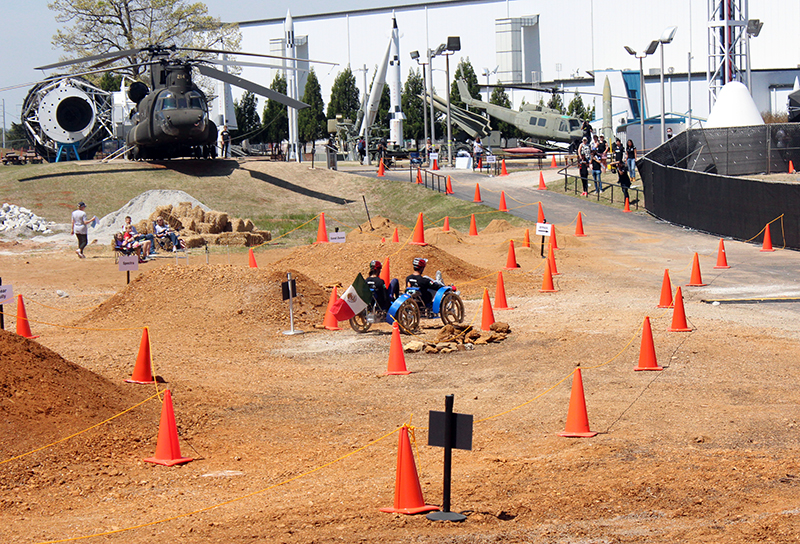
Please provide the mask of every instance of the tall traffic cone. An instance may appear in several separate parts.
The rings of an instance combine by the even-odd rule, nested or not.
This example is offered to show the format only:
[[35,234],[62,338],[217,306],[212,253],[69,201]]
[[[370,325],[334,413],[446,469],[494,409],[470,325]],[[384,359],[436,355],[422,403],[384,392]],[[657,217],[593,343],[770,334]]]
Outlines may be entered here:
[[522,247],[529,248],[531,247],[529,229],[526,228],[524,234],[523,240]]
[[675,295],[674,306],[672,323],[669,332],[691,332],[691,330],[688,326],[686,318],[681,288],[677,287]]
[[730,267],[727,262],[726,253],[722,237],[719,242],[717,264],[713,267],[716,269],[729,269]]
[[791,174],[795,174],[796,172],[792,160],[789,160],[788,173]]
[[480,156],[478,159],[477,165],[477,169],[480,171],[482,168],[482,159]]
[[504,212],[508,212],[508,209],[506,203],[505,195],[504,191],[501,191],[501,194],[499,206],[499,211]]
[[399,238],[398,229],[399,228],[395,227],[392,237],[392,242],[396,242],[395,243],[399,242]]
[[152,368],[151,347],[149,337],[149,331],[148,327],[144,327],[140,343],[140,346],[135,365],[131,378],[124,380],[129,383],[144,384],[151,384],[156,382],[152,374]]
[[492,309],[490,298],[488,293],[488,289],[485,288],[484,291],[482,305],[482,311],[481,330],[486,331],[491,330],[491,326],[495,321]]
[[551,274],[555,276],[560,274],[557,269],[553,248],[554,247],[550,246],[548,252],[548,261],[550,268]]
[[540,170],[539,183],[537,190],[547,190],[547,186],[546,185],[543,176],[543,174]]
[[582,216],[581,212],[579,212],[577,218],[575,233],[576,238],[577,237],[585,237],[584,229],[582,220]]
[[623,212],[627,213],[631,213],[631,211],[629,203],[629,199],[627,196],[625,199]]
[[328,243],[329,241],[326,225],[324,212],[321,212],[320,215],[317,238],[315,243]]
[[155,456],[143,459],[145,462],[167,466],[172,466],[187,463],[194,459],[181,456],[180,447],[175,419],[171,393],[169,389],[164,391],[164,397],[161,414]]
[[669,269],[665,269],[662,284],[661,294],[659,303],[657,307],[660,308],[669,308],[673,307],[673,303],[672,288],[668,270]]
[[450,230],[449,220],[449,216],[444,217],[444,221],[442,231],[445,232],[449,232]]
[[385,177],[385,168],[383,160],[383,158],[381,158],[379,164],[378,172],[377,173],[377,177]]
[[520,268],[520,266],[516,260],[514,244],[513,240],[509,240],[509,247],[507,257],[507,261],[506,265],[503,269],[510,270]]
[[451,176],[449,175],[448,175],[446,183],[446,194],[454,194],[454,192],[452,188],[451,180]]
[[764,237],[761,252],[770,252],[774,251],[772,244],[770,230],[770,226],[771,225],[767,224],[764,231]]
[[494,310],[508,310],[513,308],[508,306],[506,296],[504,285],[504,281],[502,271],[498,271]]
[[477,182],[476,184],[473,202],[476,203],[480,203],[482,202],[479,184]]
[[691,274],[690,281],[686,286],[694,286],[698,287],[708,285],[702,282],[698,253],[696,251],[694,254]]
[[332,313],[332,308],[334,304],[338,298],[338,291],[335,285],[330,296],[323,322],[323,327],[328,330],[336,331],[341,329],[338,324],[338,320],[336,318]]
[[34,339],[39,337],[39,335],[32,335],[32,334],[26,312],[22,295],[17,295],[17,317],[16,334],[29,339]]
[[249,267],[252,268],[258,268],[258,266],[254,255],[253,248],[249,249]]
[[664,369],[657,364],[657,362],[652,332],[649,317],[645,316],[644,320],[639,360],[638,366],[633,369],[636,371],[659,371]]
[[409,244],[424,246],[428,244],[425,241],[424,235],[423,214],[421,211],[418,216],[418,219],[413,232],[412,240]]
[[541,202],[539,202],[538,205],[538,209],[537,222],[540,223],[545,223],[546,221]]
[[421,170],[419,167],[418,169],[416,181],[417,184],[423,184],[423,182],[421,174]]
[[554,224],[551,227],[550,246],[555,250],[560,250],[557,243],[556,232],[556,228]]
[[552,157],[551,162],[551,167],[556,169],[557,165],[555,154],[554,154],[550,157]]
[[503,158],[502,161],[501,171],[500,176],[507,176],[509,175],[506,168],[505,158]]
[[419,480],[416,466],[408,434],[408,426],[403,426],[399,432],[399,439],[396,474],[394,505],[390,508],[381,508],[380,511],[390,513],[414,514],[438,510],[438,507],[425,504]]
[[476,224],[475,215],[471,214],[469,233],[469,236],[478,236],[478,234]]
[[564,437],[593,437],[599,433],[590,431],[589,426],[582,377],[579,366],[574,372],[569,406],[565,430],[558,435]]
[[391,281],[390,266],[390,259],[391,258],[387,257],[383,265],[381,272],[379,276],[384,282],[386,286],[390,286],[389,285]]
[[431,170],[435,170],[433,171],[439,170],[438,164],[438,160],[434,158],[433,163]]
[[542,287],[539,292],[555,292],[557,291],[554,286],[553,281],[550,265],[549,259],[545,261],[545,266],[543,276],[543,280]]
[[406,375],[411,373],[406,367],[404,352],[400,335],[399,323],[395,320],[392,326],[392,333],[390,345],[390,350],[387,370],[384,375]]

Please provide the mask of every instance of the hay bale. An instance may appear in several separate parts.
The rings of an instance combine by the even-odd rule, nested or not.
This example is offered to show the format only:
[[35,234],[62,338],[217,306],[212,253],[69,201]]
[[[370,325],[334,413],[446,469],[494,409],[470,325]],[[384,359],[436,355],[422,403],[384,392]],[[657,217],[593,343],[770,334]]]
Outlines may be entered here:
[[205,222],[211,225],[211,232],[215,234],[221,233],[229,230],[228,228],[228,216],[226,212],[210,211],[205,214]]
[[247,247],[249,234],[247,233],[224,232],[219,234],[217,238],[216,243],[219,245]]
[[208,223],[196,223],[195,226],[195,231],[201,234],[218,234],[212,232],[212,225]]
[[186,216],[188,217],[181,217],[180,220],[184,229],[191,231],[197,231],[195,218]]
[[152,222],[143,219],[136,224],[135,227],[138,232],[142,234],[153,234],[153,229]]
[[245,221],[240,218],[234,218],[230,220],[231,232],[245,232]]
[[207,243],[203,236],[199,235],[191,235],[183,239],[187,248],[193,248],[202,247]]
[[264,242],[272,240],[271,231],[253,230],[252,233],[253,235],[257,235],[262,237]]
[[252,232],[255,230],[255,226],[253,222],[249,219],[245,219],[244,222],[244,231],[248,232]]
[[168,205],[164,206],[157,206],[155,212],[151,213],[148,219],[150,222],[154,222],[159,216],[164,217],[165,221],[168,221],[168,219],[172,214],[172,205]]
[[200,223],[205,222],[205,212],[202,207],[198,205],[192,210],[190,215],[195,219],[196,223]]
[[248,233],[249,240],[248,247],[251,247],[260,245],[267,241],[262,235],[253,233]]
[[180,202],[177,207],[173,208],[172,213],[179,218],[186,217],[191,215],[192,208],[192,204],[189,202]]

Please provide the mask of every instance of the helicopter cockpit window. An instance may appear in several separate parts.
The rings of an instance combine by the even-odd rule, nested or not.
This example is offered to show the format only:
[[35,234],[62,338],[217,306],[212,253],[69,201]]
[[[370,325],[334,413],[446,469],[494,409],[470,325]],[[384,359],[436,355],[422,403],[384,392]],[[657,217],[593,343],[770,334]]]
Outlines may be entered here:
[[185,94],[188,101],[189,107],[195,109],[204,109],[204,105],[202,97],[200,94],[194,91],[191,91]]
[[532,126],[536,126],[538,119],[537,117],[531,116],[529,120],[530,125]]
[[575,131],[580,130],[580,121],[576,119],[570,119],[569,121],[570,131]]
[[546,125],[547,119],[545,118],[540,118],[538,121],[538,126],[543,127]]
[[562,132],[568,132],[568,125],[566,121],[562,120],[561,119],[559,130]]
[[168,91],[159,96],[159,109],[164,110],[177,109],[177,102],[174,95]]

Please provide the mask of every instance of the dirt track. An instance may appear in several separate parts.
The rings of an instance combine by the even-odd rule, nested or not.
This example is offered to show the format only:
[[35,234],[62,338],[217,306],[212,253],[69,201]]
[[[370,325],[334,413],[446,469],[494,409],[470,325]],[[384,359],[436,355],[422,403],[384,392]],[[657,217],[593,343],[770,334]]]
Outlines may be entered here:
[[[182,467],[165,468],[141,462],[154,453],[160,407],[156,400],[65,443],[0,466],[0,541],[37,542],[83,536],[198,513],[87,542],[523,542],[527,543],[594,542],[797,542],[800,537],[800,427],[797,313],[792,304],[713,306],[699,300],[750,293],[793,293],[799,254],[792,252],[760,253],[757,246],[726,241],[731,271],[713,271],[718,239],[561,197],[558,207],[585,212],[586,239],[573,237],[574,225],[555,220],[559,237],[557,293],[539,294],[542,266],[536,250],[516,247],[521,270],[503,273],[511,310],[494,314],[514,331],[504,343],[443,355],[406,354],[410,376],[383,376],[388,356],[389,328],[357,336],[345,323],[339,332],[317,330],[331,283],[347,284],[369,258],[391,257],[392,276],[406,276],[410,249],[376,240],[256,252],[260,269],[249,270],[246,255],[214,256],[208,268],[202,254],[191,256],[188,268],[167,257],[144,267],[149,271],[126,289],[109,255],[90,250],[90,258],[80,262],[69,249],[3,244],[3,280],[25,296],[29,319],[105,331],[59,328],[32,323],[37,342],[100,376],[58,382],[61,387],[34,387],[55,380],[54,372],[9,356],[0,372],[3,458],[11,457],[91,425],[155,393],[155,386],[127,386],[144,324],[151,330],[154,370],[172,391],[183,454],[200,458]],[[393,502],[398,425],[415,425],[420,479],[427,503],[441,504],[442,450],[426,446],[427,411],[443,409],[444,395],[455,393],[455,410],[475,416],[473,452],[455,451],[452,508],[469,514],[466,523],[451,525],[377,511]],[[502,228],[476,237],[439,236],[430,267],[448,273],[446,258],[467,262],[457,279],[466,298],[468,320],[476,316],[483,286],[494,296],[495,273],[506,261],[507,239],[522,240],[522,228]],[[656,309],[665,267],[676,285],[687,284],[693,252],[700,251],[705,288],[683,287],[691,333],[668,333],[672,311]],[[601,434],[589,439],[563,439],[574,365],[581,364],[590,426]],[[276,286],[288,268],[302,275],[301,336],[283,336],[288,326]],[[639,356],[639,329],[646,314],[651,317],[660,372],[632,372]],[[56,365],[57,357],[32,351],[30,356]],[[118,389],[120,400],[105,400]]]

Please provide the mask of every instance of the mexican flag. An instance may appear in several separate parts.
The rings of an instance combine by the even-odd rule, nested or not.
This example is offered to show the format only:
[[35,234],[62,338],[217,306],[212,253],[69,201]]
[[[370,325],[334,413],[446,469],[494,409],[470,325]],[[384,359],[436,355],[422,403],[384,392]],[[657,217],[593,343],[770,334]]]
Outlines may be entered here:
[[339,321],[346,321],[367,308],[372,301],[372,294],[361,273],[359,273],[351,285],[333,305],[331,309],[332,315]]

